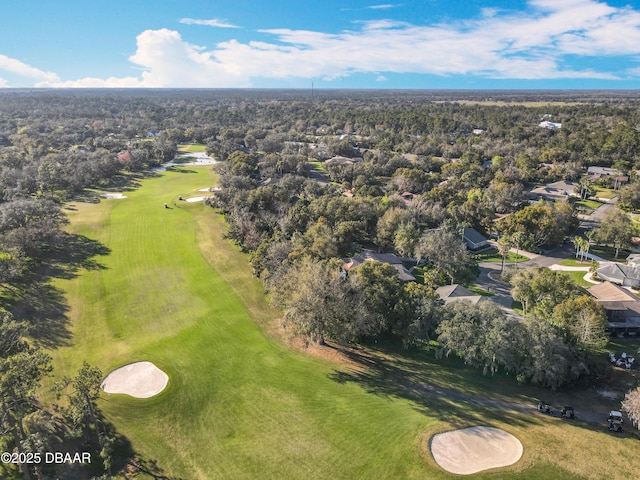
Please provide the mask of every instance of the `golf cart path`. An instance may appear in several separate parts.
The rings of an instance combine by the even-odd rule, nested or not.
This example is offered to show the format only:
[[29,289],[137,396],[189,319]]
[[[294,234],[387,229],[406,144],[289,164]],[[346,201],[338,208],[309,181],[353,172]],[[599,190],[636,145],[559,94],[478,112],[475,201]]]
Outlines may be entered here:
[[[482,407],[543,415],[537,411],[537,400],[532,399],[530,403],[523,403],[492,399],[472,395],[456,390],[423,383],[411,385],[411,389],[417,392],[446,398],[450,400],[478,405]],[[584,410],[579,406],[573,405],[576,410],[576,415],[578,420],[592,423],[601,424],[606,423],[606,414],[599,412],[595,412]],[[560,418],[560,412],[562,405],[551,405],[553,413],[552,417]]]

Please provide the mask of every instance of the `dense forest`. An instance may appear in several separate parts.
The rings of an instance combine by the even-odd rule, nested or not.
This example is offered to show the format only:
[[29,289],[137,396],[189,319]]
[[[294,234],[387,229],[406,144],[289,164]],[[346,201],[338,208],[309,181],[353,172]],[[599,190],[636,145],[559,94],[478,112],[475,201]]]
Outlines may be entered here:
[[[443,304],[434,291],[439,286],[474,281],[478,264],[462,243],[460,232],[466,227],[511,240],[509,245],[538,252],[562,243],[577,225],[575,208],[569,203],[529,202],[527,191],[557,180],[575,181],[587,189],[617,187],[609,176],[587,183],[584,175],[589,166],[610,167],[632,179],[619,193],[628,210],[640,207],[640,191],[633,177],[640,166],[640,97],[637,92],[316,91],[33,91],[0,90],[0,365],[2,433],[28,451],[51,420],[41,415],[39,427],[25,428],[23,421],[39,408],[35,394],[40,378],[50,370],[50,359],[40,348],[51,346],[42,330],[51,319],[42,318],[38,307],[53,290],[47,278],[88,267],[101,245],[65,233],[64,201],[82,196],[86,187],[104,187],[118,177],[144,172],[174,158],[180,143],[201,143],[218,162],[219,184],[208,203],[226,216],[229,237],[250,254],[252,268],[291,327],[314,341],[348,343],[389,336],[399,338],[406,347],[427,346],[436,338],[440,354],[454,353],[486,373],[504,369],[521,381],[557,389],[597,374],[590,353],[603,344],[603,330],[586,337],[571,312],[584,311],[592,323],[602,322],[602,312],[574,285],[545,269],[511,274],[515,292],[530,306],[526,320],[515,320],[493,305]],[[74,400],[63,415],[71,432],[98,431],[94,408],[100,374],[88,365],[59,389]],[[342,263],[364,251],[395,253],[422,274],[419,282],[401,282],[393,265],[369,261],[347,273]],[[99,441],[105,465],[109,466],[109,448]],[[544,120],[562,127],[541,127]]]

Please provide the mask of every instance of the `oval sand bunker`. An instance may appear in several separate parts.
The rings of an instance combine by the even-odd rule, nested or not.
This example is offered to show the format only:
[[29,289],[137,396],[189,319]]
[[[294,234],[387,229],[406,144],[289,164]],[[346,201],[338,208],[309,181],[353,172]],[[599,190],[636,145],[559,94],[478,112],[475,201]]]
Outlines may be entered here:
[[491,427],[472,427],[434,435],[431,440],[431,452],[435,460],[441,468],[451,473],[460,474],[473,474],[484,470],[511,465],[515,463],[521,458],[523,451],[522,443],[514,436],[505,431]]
[[106,393],[113,393],[126,394],[136,398],[149,398],[163,391],[167,384],[169,379],[166,373],[165,373],[150,362],[144,361],[126,365],[111,372],[104,380],[101,387]]

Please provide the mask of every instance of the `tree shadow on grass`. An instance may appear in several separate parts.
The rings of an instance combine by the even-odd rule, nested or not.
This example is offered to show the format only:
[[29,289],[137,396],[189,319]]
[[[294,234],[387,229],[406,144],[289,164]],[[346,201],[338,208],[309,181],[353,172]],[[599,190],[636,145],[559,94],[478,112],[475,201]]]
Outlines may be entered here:
[[[70,430],[61,419],[55,424],[55,431],[49,438],[51,451],[67,453],[73,455],[78,452],[90,454],[92,460],[88,463],[61,464],[51,465],[49,473],[54,475],[50,478],[71,478],[79,480],[87,480],[91,478],[137,478],[142,474],[147,478],[152,478],[158,480],[184,480],[180,478],[167,475],[156,459],[147,458],[137,453],[128,438],[118,432],[113,424],[105,421],[100,409],[96,409],[97,421],[99,433],[94,428],[79,434],[70,434]],[[105,463],[105,453],[108,458]]]
[[99,242],[81,235],[62,233],[55,245],[50,246],[36,271],[28,273],[13,284],[10,295],[4,295],[0,303],[11,312],[16,319],[28,321],[31,326],[31,335],[38,344],[48,348],[69,345],[72,337],[67,325],[69,307],[63,290],[53,284],[52,279],[71,279],[77,276],[81,270],[98,270],[106,268],[94,258],[110,254],[110,250]]
[[[519,426],[543,426],[551,422],[567,422],[577,428],[597,432],[606,432],[606,412],[591,411],[593,406],[589,398],[594,393],[587,389],[581,393],[570,388],[567,392],[552,392],[544,388],[519,384],[506,375],[483,376],[481,370],[472,369],[456,358],[436,359],[434,353],[414,352],[388,345],[384,347],[351,349],[339,349],[356,367],[346,371],[334,371],[329,377],[340,383],[356,383],[369,392],[379,396],[407,399],[416,410],[429,417],[440,419],[455,428],[462,428],[475,425],[489,425],[493,422]],[[577,410],[578,420],[567,420],[560,418],[560,410],[566,402],[569,392],[576,402],[572,404]],[[538,412],[537,403],[540,398],[550,401],[554,412],[552,416]],[[627,437],[632,433],[612,434]]]
[[80,269],[89,270],[100,270],[106,267],[97,261],[95,257],[109,255],[112,251],[100,242],[79,234],[62,233],[60,239],[57,243],[50,251],[44,264],[45,275],[54,278],[70,279],[76,277]]
[[[465,374],[458,375],[455,371],[445,366],[439,367],[435,361],[426,362],[409,354],[367,348],[360,350],[350,350],[342,352],[358,367],[348,371],[336,371],[329,376],[338,383],[355,383],[360,385],[367,391],[378,396],[400,398],[410,401],[415,409],[429,417],[442,419],[458,429],[472,425],[485,425],[493,419],[519,426],[538,423],[544,419],[537,415],[535,399],[517,396],[505,395],[473,385],[466,386],[464,391],[454,387],[463,385]],[[440,369],[435,375],[433,369]]]
[[197,173],[197,171],[191,169],[187,169],[183,167],[168,167],[167,170],[168,171],[179,173],[188,174]]
[[47,348],[54,348],[69,345],[72,336],[67,326],[67,313],[69,309],[63,291],[50,284],[46,278],[35,279],[34,275],[30,284],[22,289],[19,299],[9,308],[16,320],[26,320],[31,324],[30,333],[36,343]]
[[128,438],[118,432],[113,424],[109,423],[104,423],[107,435],[113,439],[112,450],[112,465],[111,469],[113,474],[121,475],[125,478],[137,478],[141,473],[148,477],[158,480],[185,480],[179,477],[167,475],[157,459],[146,457],[136,452]]
[[158,461],[154,459],[150,459],[138,458],[137,463],[138,468],[140,472],[156,480],[184,480],[180,477],[170,476],[166,475],[164,470],[159,466]]

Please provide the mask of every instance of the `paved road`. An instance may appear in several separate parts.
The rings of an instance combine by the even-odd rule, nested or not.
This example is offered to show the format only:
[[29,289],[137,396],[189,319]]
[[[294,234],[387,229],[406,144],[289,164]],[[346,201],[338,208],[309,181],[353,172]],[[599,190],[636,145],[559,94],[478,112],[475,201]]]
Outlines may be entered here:
[[493,293],[495,295],[491,299],[503,307],[511,310],[513,299],[510,294],[511,286],[497,279],[501,271],[501,264],[499,263],[484,262],[479,264],[480,270],[480,274],[476,282],[478,286]]
[[325,175],[314,169],[311,169],[309,173],[309,178],[314,180],[319,184],[323,186],[329,185],[330,181]]

